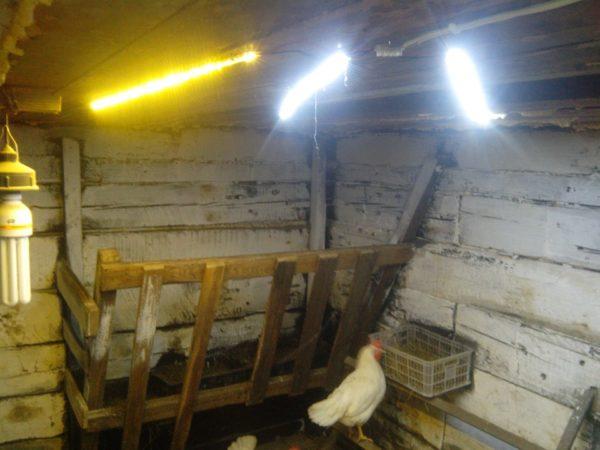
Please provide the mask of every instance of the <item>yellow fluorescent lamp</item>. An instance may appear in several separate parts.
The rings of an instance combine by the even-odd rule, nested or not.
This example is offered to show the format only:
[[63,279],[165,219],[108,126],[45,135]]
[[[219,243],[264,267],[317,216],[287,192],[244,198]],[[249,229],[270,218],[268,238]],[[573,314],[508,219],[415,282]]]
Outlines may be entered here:
[[210,63],[181,72],[174,73],[158,79],[152,80],[138,86],[92,101],[90,107],[96,111],[102,110],[111,107],[168,89],[175,87],[192,80],[240,63],[248,63],[258,59],[258,53],[253,51],[249,51],[237,56],[222,61]]

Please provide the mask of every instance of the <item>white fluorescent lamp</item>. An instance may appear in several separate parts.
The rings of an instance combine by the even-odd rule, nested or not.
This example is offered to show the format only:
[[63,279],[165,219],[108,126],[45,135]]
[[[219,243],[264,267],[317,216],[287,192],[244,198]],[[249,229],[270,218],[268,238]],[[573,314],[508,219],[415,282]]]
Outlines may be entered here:
[[19,160],[18,146],[10,131],[7,123],[2,129],[0,141],[5,140],[5,145],[0,151],[0,301],[6,305],[13,306],[19,303],[24,304],[29,303],[31,299],[29,249],[29,238],[32,234],[32,214],[28,207],[21,202],[21,192],[38,190],[35,171],[23,164]]
[[504,114],[495,114],[489,109],[485,95],[474,63],[468,53],[462,49],[454,48],[450,48],[446,54],[445,61],[448,75],[453,89],[464,111],[468,118],[482,126],[487,126],[492,119],[504,118]]
[[350,59],[344,52],[338,51],[329,57],[310,73],[299,81],[296,84],[287,94],[282,103],[279,110],[279,116],[281,120],[286,120],[291,117],[302,104],[313,95],[324,88],[346,72]]

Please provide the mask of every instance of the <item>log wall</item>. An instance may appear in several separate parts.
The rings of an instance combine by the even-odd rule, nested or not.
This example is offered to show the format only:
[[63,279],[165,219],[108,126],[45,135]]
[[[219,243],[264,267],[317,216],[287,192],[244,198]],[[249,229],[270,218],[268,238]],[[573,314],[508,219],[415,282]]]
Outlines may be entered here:
[[30,304],[14,307],[0,306],[0,449],[24,449],[35,448],[54,450],[62,447],[64,428],[65,401],[62,391],[63,370],[65,363],[65,351],[62,342],[60,302],[54,286],[54,265],[62,243],[63,222],[60,149],[58,144],[49,139],[47,132],[29,127],[11,127],[19,144],[21,160],[36,170],[41,191],[24,194],[24,202],[31,208],[34,218],[34,235],[30,240],[32,299]]
[[[97,249],[115,247],[124,261],[218,256],[306,249],[308,236],[307,228],[310,173],[308,140],[247,131],[188,130],[178,135],[158,133],[97,130],[78,130],[72,133],[83,143],[82,160],[83,282],[90,292],[93,284]],[[210,349],[229,346],[258,337],[262,325],[270,279],[228,282],[213,332]],[[166,285],[162,290],[152,362],[156,363],[162,354],[171,351],[184,353],[188,351],[200,285]],[[128,375],[138,297],[138,290],[119,291],[114,318],[114,333],[108,369],[109,379]],[[304,280],[296,276],[293,285],[293,299],[284,320],[284,328],[292,329],[298,316],[296,310],[304,300]]]
[[[63,441],[65,407],[62,385],[65,351],[62,344],[60,302],[54,286],[54,270],[57,256],[65,253],[61,139],[67,137],[79,143],[80,152],[83,282],[91,294],[98,248],[115,247],[124,261],[215,256],[307,249],[308,242],[307,222],[309,201],[310,155],[308,141],[301,138],[239,130],[188,130],[178,134],[92,129],[56,129],[47,131],[15,127],[23,161],[37,170],[41,191],[25,195],[25,201],[33,210],[35,234],[31,241],[32,283],[34,295],[30,305],[17,308],[0,307],[0,448],[59,448]],[[213,332],[211,348],[226,347],[257,338],[262,326],[270,279],[228,282]],[[154,365],[165,352],[188,352],[198,295],[199,285],[164,286],[159,305],[159,315],[152,359]],[[129,374],[138,295],[136,290],[119,292],[108,372],[110,379]],[[304,298],[304,279],[295,276],[292,288],[293,296],[283,321],[284,330],[294,330]]]
[[[383,321],[389,326],[406,319],[451,332],[471,342],[476,348],[474,386],[455,397],[456,404],[545,448],[555,448],[568,419],[571,408],[584,387],[600,385],[600,280],[599,269],[600,239],[597,228],[600,221],[600,134],[524,130],[512,131],[493,130],[422,135],[361,135],[337,141],[336,182],[330,233],[332,243],[343,245],[385,242],[396,224],[418,161],[414,156],[436,151],[442,168],[432,202],[420,234],[425,243],[403,273]],[[372,424],[385,447],[392,449],[395,441],[418,448],[488,448],[493,444],[477,442],[452,420],[416,401],[408,401],[397,393],[391,393]],[[577,448],[591,448],[590,426],[586,424],[577,441]]]

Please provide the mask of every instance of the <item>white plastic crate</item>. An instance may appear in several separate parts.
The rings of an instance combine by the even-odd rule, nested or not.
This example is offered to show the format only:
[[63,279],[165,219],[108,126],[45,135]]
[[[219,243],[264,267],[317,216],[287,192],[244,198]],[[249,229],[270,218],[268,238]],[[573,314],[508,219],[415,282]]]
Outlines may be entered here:
[[467,385],[471,384],[471,367],[473,350],[460,343],[446,338],[417,325],[411,324],[405,324],[398,329],[376,333],[371,337],[381,339],[383,351],[382,366],[385,374],[389,379],[405,386],[425,397],[434,397]]

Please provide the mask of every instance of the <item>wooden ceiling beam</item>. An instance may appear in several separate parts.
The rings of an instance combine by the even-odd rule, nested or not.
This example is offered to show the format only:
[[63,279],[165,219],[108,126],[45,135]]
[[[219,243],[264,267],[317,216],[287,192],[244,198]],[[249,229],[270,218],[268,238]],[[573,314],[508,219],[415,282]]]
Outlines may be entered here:
[[6,111],[14,114],[21,113],[51,114],[55,115],[60,113],[62,109],[62,100],[61,96],[49,90],[20,87],[9,87],[5,86],[1,88],[2,94],[0,101],[0,107]]

